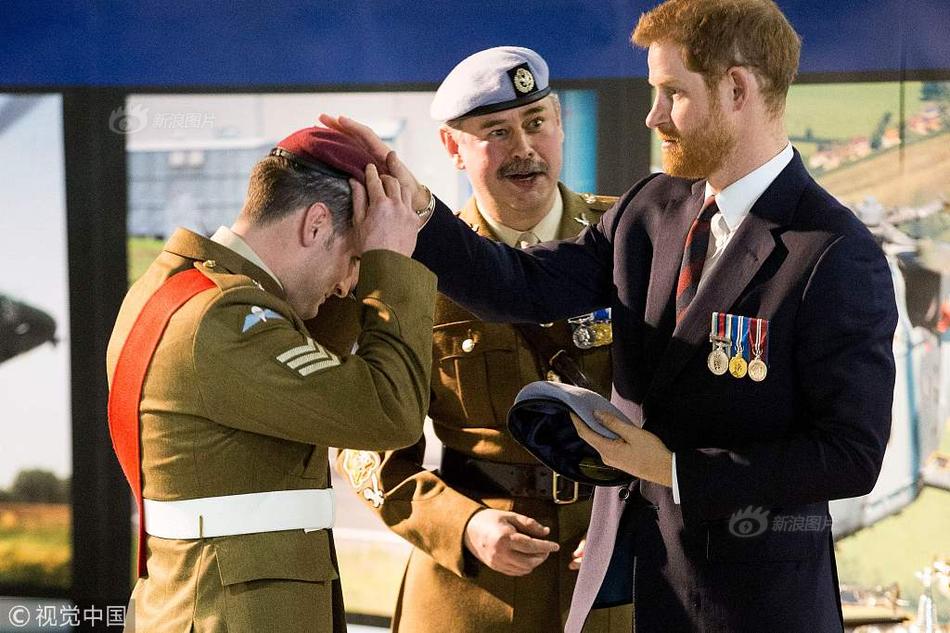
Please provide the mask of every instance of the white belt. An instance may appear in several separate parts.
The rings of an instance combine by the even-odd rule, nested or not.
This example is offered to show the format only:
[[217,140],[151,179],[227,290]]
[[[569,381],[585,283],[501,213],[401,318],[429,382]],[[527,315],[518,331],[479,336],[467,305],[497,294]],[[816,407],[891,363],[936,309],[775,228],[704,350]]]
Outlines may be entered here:
[[193,539],[301,529],[308,531],[333,528],[335,514],[334,491],[330,489],[303,489],[244,494],[175,501],[159,501],[144,499],[145,526],[148,535],[170,539]]

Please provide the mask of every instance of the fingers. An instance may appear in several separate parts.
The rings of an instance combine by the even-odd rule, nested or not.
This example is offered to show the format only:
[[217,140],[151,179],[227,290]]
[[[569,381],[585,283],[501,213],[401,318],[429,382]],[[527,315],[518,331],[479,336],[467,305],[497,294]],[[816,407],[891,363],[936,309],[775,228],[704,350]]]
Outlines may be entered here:
[[522,533],[517,533],[510,536],[510,542],[512,551],[522,554],[529,555],[546,555],[555,552],[559,550],[559,544],[553,541],[545,540],[534,538]]
[[377,169],[374,164],[368,164],[365,171],[366,175],[366,189],[368,196],[368,203],[372,205],[387,196],[384,184],[380,177]]
[[544,554],[545,555],[531,556],[524,556],[519,558],[515,564],[515,571],[510,575],[519,576],[527,575],[547,559],[548,555]]
[[382,175],[381,178],[385,193],[388,198],[402,200],[401,188],[398,180],[392,176],[386,175]]
[[605,445],[606,438],[590,429],[587,424],[572,412],[570,412],[570,417],[579,436],[582,440],[600,452]]
[[381,163],[385,164],[386,157],[390,150],[369,126],[344,116],[333,116],[321,113],[318,118],[321,123],[330,128],[348,135],[361,145]]
[[576,548],[572,554],[573,557],[578,558],[582,557],[584,553],[586,546],[586,538],[582,538]]
[[365,218],[367,203],[367,193],[365,188],[358,180],[350,178],[349,183],[351,188],[353,205],[353,222],[354,226],[359,226]]
[[613,414],[607,411],[598,411],[593,412],[596,419],[607,429],[615,433],[622,438],[626,439],[635,434],[639,429],[632,425],[625,422]]
[[342,131],[337,117],[324,113],[323,113],[318,116],[318,121],[328,128],[334,129],[338,131]]
[[536,537],[546,537],[550,532],[550,528],[544,526],[534,519],[527,516],[515,513],[511,513],[507,516],[509,520],[519,532]]
[[579,542],[577,547],[572,554],[572,558],[568,565],[569,570],[579,570],[582,562],[586,545],[586,537]]
[[401,194],[403,203],[409,208],[415,210],[415,206],[413,203],[413,195],[412,191],[409,187],[405,186],[401,186]]

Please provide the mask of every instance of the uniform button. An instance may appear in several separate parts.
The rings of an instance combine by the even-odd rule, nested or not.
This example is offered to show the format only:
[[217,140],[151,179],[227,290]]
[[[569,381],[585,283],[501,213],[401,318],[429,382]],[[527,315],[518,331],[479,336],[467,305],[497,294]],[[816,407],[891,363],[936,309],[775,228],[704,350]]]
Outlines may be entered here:
[[561,378],[555,371],[549,370],[546,374],[546,380],[552,382],[557,382],[557,383],[561,382]]
[[216,261],[212,259],[208,260],[207,260],[202,264],[207,268],[211,269],[215,268],[216,264]]
[[461,342],[461,347],[463,352],[468,353],[472,351],[475,347],[475,341],[471,338],[467,338]]
[[619,490],[619,498],[623,501],[627,501],[630,495],[630,490],[628,487],[624,487]]

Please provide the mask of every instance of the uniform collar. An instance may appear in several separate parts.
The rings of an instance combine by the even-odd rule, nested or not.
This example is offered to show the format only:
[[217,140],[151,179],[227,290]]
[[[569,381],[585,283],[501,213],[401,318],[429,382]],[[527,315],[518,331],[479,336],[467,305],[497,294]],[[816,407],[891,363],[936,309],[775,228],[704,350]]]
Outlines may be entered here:
[[233,250],[185,228],[177,228],[164,246],[163,250],[183,258],[206,263],[207,268],[248,277],[266,291],[282,299],[286,298],[282,288],[272,276],[257,264]]
[[792,160],[794,154],[790,142],[777,155],[759,167],[722,190],[717,194],[707,181],[705,187],[705,196],[714,195],[722,217],[730,232],[735,230],[747,215],[752,207],[762,194]]
[[[558,235],[564,209],[564,203],[559,186],[556,190],[556,194],[551,208],[541,221],[528,230],[536,235],[541,242],[555,240]],[[510,246],[515,246],[519,237],[523,232],[509,227],[492,219],[478,209],[479,216],[499,240]],[[477,200],[475,204],[477,210]]]
[[272,277],[275,282],[282,288],[281,282],[251,247],[244,241],[242,237],[235,233],[229,228],[222,225],[209,239],[235,252],[260,268]]

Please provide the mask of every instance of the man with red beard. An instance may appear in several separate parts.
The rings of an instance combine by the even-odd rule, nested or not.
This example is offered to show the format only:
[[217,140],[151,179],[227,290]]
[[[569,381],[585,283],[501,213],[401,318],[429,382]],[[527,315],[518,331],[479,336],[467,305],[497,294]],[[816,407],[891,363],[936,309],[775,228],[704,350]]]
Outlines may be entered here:
[[[609,335],[582,341],[581,335],[609,332],[608,316],[587,314],[568,322],[516,326],[485,323],[444,296],[437,301],[434,325],[432,398],[429,415],[444,448],[438,472],[424,468],[425,439],[410,448],[384,454],[344,451],[337,463],[363,500],[397,533],[415,545],[407,567],[393,623],[393,631],[420,633],[503,631],[539,633],[561,630],[566,618],[582,552],[581,543],[589,521],[593,489],[558,477],[519,446],[505,428],[505,417],[519,389],[529,382],[546,379],[573,380],[577,377],[560,364],[572,362],[594,390],[610,394]],[[431,115],[441,122],[440,138],[456,168],[466,171],[475,194],[456,215],[477,234],[515,247],[577,235],[586,224],[595,223],[616,199],[575,193],[559,182],[564,136],[559,102],[548,86],[548,68],[541,55],[530,49],[507,46],[478,51],[458,64],[442,82],[431,105]],[[630,631],[630,608],[626,607],[601,612],[588,624],[587,631]]]
[[[889,270],[882,252],[863,225],[809,176],[784,132],[783,117],[788,88],[797,71],[800,41],[792,27],[772,0],[668,0],[641,17],[632,40],[648,51],[649,81],[657,93],[646,123],[662,137],[665,172],[637,182],[601,220],[574,239],[517,250],[478,238],[440,204],[420,233],[414,256],[439,275],[439,290],[484,319],[503,321],[550,321],[608,303],[613,307],[613,403],[633,424],[605,415],[600,421],[617,437],[608,440],[575,420],[576,433],[599,452],[605,463],[632,475],[629,486],[597,488],[586,550],[565,631],[577,633],[595,608],[633,599],[637,632],[724,631],[826,632],[843,630],[827,501],[867,494],[877,480],[889,434],[894,381],[893,336],[897,315]],[[330,122],[359,138],[379,157],[387,148],[357,123],[344,119]],[[390,159],[398,179],[412,189],[412,174]]]

